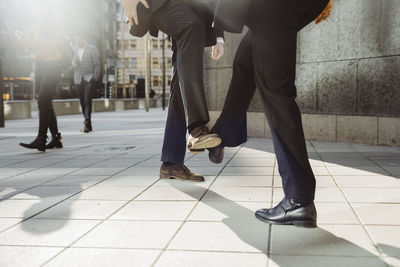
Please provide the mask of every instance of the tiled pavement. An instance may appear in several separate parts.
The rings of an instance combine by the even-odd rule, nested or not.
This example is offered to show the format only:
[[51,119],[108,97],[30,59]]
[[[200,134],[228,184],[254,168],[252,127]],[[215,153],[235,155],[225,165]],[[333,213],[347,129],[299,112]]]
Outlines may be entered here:
[[65,116],[59,118],[66,148],[42,153],[24,150],[18,146],[18,142],[32,140],[37,127],[37,120],[7,121],[7,127],[0,130],[0,266],[203,266],[325,266],[400,266],[400,149],[396,148],[337,143],[308,142],[308,147],[312,165],[317,176],[316,206],[319,213],[319,228],[305,229],[288,226],[272,226],[257,221],[253,214],[256,209],[269,207],[279,201],[283,194],[271,140],[251,139],[242,147],[227,149],[223,165],[212,165],[205,154],[196,156],[188,155],[186,164],[193,170],[206,176],[206,183],[186,183],[178,181],[161,181],[157,178],[165,114],[157,108],[148,113],[140,111],[101,113],[94,114],[95,132],[85,135],[79,132],[81,116]]

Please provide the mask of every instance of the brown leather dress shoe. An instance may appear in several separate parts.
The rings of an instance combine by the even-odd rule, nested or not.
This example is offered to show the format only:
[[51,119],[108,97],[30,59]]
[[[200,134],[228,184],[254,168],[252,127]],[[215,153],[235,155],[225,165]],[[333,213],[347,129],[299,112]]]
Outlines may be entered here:
[[188,181],[200,182],[204,182],[205,180],[203,176],[196,174],[192,172],[183,164],[177,164],[165,165],[164,162],[161,166],[160,171],[160,178],[163,179],[178,179]]
[[221,140],[218,135],[219,134],[211,134],[208,129],[208,128],[204,126],[201,126],[194,129],[189,136],[187,146],[189,150],[200,150],[209,148],[213,148],[219,146],[221,142]]

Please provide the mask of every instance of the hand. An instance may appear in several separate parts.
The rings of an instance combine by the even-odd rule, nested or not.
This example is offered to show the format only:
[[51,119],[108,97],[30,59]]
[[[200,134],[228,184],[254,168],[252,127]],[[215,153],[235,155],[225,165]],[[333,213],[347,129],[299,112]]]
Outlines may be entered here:
[[218,41],[216,45],[212,47],[212,53],[211,58],[214,60],[218,60],[223,56],[224,52],[224,44],[219,42]]
[[147,8],[151,8],[150,7],[146,0],[123,0],[123,5],[125,9],[126,15],[127,16],[131,26],[139,24],[138,23],[138,19],[137,8],[140,2],[141,3]]
[[327,20],[331,15],[333,10],[334,0],[330,0],[326,7],[320,15],[315,19],[315,23],[318,24]]

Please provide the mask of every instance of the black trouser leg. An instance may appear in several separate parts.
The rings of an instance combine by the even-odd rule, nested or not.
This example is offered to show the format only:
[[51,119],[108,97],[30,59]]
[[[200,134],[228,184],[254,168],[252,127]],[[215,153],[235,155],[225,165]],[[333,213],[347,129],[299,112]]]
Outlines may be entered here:
[[176,45],[176,69],[178,74],[183,103],[188,120],[187,124],[190,131],[199,126],[204,125],[209,122],[209,117],[204,89],[203,76],[203,56],[205,40],[205,31],[201,22],[195,13],[191,9],[185,1],[179,0],[170,0],[159,10],[153,14],[153,24],[159,29],[172,37]]
[[174,67],[174,73],[171,84],[170,93],[170,98],[169,103],[167,120],[165,128],[164,140],[163,144],[161,160],[163,162],[182,164],[184,161],[186,149],[186,121],[185,112],[183,104],[177,71],[175,67],[176,63],[176,53],[174,52],[172,59]]
[[315,178],[308,159],[300,111],[295,100],[297,94],[295,85],[297,37],[298,30],[305,26],[321,12],[326,4],[326,0],[322,1],[305,1],[305,3],[314,3],[299,15],[299,25],[264,25],[253,28],[253,59],[256,85],[261,94],[267,119],[271,130],[280,173],[282,179],[285,196],[300,204],[307,204],[314,200],[315,190]]
[[54,109],[52,101],[51,104],[49,111],[49,129],[52,135],[52,137],[56,137],[57,136],[59,131],[58,130],[58,125],[56,115]]
[[213,133],[218,133],[222,140],[222,146],[235,147],[247,141],[247,126],[246,113],[256,89],[254,78],[254,74],[252,58],[252,49],[251,34],[249,31],[241,42],[236,53],[233,66],[233,73],[232,78],[224,105],[221,114],[212,130]]
[[58,131],[57,126],[57,122],[54,111],[52,102],[54,97],[57,84],[60,78],[60,68],[58,62],[42,62],[37,65],[41,68],[40,82],[39,85],[39,97],[38,101],[39,113],[39,131],[38,135],[42,137],[46,136],[48,128]]
[[92,103],[92,90],[93,82],[87,82],[83,80],[82,80],[78,90],[80,102],[84,119],[85,126],[86,125],[90,125],[91,123]]

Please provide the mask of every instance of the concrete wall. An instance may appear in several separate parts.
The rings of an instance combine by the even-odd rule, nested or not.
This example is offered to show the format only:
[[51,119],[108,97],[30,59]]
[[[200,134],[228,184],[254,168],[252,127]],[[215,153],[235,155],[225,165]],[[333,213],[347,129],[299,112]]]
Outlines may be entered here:
[[[326,123],[334,121],[329,127],[336,128],[334,136],[316,131],[306,134],[310,139],[332,141],[356,142],[374,144],[400,145],[399,135],[400,121],[400,15],[400,0],[336,0],[334,12],[330,20],[318,26],[311,24],[301,31],[298,38],[297,73],[298,103],[306,118],[304,123],[308,126],[318,127],[319,121]],[[221,111],[232,73],[231,69],[236,48],[242,36],[227,34],[226,54],[221,62],[211,62],[206,52],[205,74],[209,109],[213,111]],[[255,136],[262,136],[261,131],[256,129],[255,114],[250,114],[249,119],[249,134]],[[256,95],[248,111],[256,113],[263,110],[260,98]],[[311,117],[315,122],[310,121]]]
[[[93,112],[106,112],[124,110],[145,109],[145,99],[119,99],[115,100],[103,99],[97,99],[93,101]],[[38,110],[36,102],[24,101],[6,101],[4,109],[5,113],[5,118],[6,120],[31,118],[31,111],[36,111]],[[81,114],[82,110],[78,99],[70,99],[68,100],[54,100],[53,104],[55,111],[58,116],[65,115]],[[161,99],[150,99],[150,107],[153,108],[162,106],[162,102]]]
[[31,118],[31,105],[29,101],[5,101],[4,104],[4,112],[5,120],[23,119],[27,118]]

